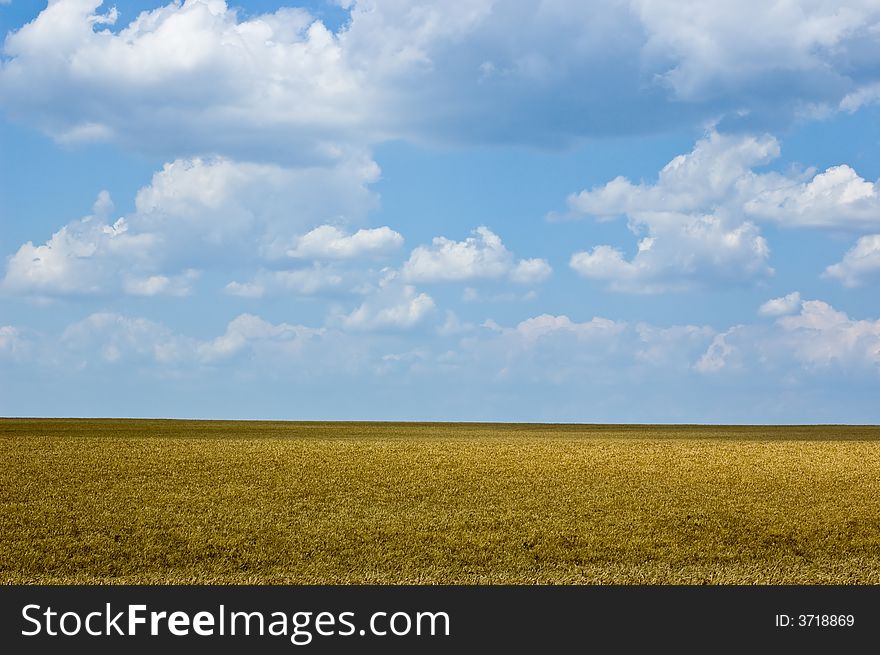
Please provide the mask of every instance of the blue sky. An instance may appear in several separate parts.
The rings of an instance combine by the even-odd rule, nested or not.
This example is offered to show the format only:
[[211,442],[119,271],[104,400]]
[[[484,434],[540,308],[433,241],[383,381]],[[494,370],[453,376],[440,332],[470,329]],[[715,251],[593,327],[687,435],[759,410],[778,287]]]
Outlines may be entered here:
[[0,254],[0,415],[242,418],[784,423],[880,421],[880,121],[880,6],[875,2],[741,2],[734,8],[703,2],[530,0],[283,2],[53,0],[0,2]]

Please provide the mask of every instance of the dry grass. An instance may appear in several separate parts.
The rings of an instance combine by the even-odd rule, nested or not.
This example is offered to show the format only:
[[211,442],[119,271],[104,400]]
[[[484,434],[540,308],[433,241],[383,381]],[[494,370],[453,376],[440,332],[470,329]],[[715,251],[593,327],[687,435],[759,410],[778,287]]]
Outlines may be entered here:
[[605,426],[0,420],[0,583],[494,583],[880,583],[880,429],[871,427],[769,427]]

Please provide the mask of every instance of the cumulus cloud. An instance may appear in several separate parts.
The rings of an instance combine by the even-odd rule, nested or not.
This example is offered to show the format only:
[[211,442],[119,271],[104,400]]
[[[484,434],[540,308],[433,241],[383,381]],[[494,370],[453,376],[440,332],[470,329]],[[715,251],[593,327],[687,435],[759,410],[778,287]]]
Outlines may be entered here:
[[404,330],[413,328],[422,323],[435,312],[436,306],[434,301],[428,294],[420,292],[412,285],[402,283],[396,272],[387,272],[376,288],[371,291],[362,304],[350,313],[339,316],[336,321],[346,328],[357,331],[380,330]]
[[801,307],[801,297],[799,292],[795,291],[785,296],[768,300],[760,306],[758,313],[763,316],[779,316],[794,313]]
[[[361,230],[349,236],[337,228],[314,228],[302,237],[296,237],[331,217],[343,223],[359,223],[377,201],[367,185],[377,179],[378,169],[371,160],[356,158],[333,167],[287,168],[271,164],[236,162],[223,158],[199,159],[171,161],[154,175],[150,184],[137,191],[134,213],[112,220],[113,203],[106,191],[100,194],[91,215],[63,226],[44,244],[25,243],[9,259],[0,288],[11,293],[47,297],[77,294],[188,295],[199,270],[232,263],[251,265],[287,258],[291,241],[303,246],[297,257],[339,257],[387,253],[402,237],[388,228]],[[278,273],[279,286],[314,287],[316,276],[307,272]]]
[[[245,151],[311,160],[324,161],[335,159],[338,138],[347,131],[347,141],[357,141],[356,132],[364,127],[364,114],[372,108],[370,86],[364,85],[342,56],[338,39],[301,9],[286,9],[240,22],[235,11],[219,0],[187,0],[144,12],[115,33],[106,29],[117,22],[118,12],[97,13],[103,3],[99,0],[61,0],[51,3],[35,20],[8,36],[4,53],[10,58],[0,73],[0,87],[12,113],[24,116],[61,141],[113,141],[170,156],[220,151],[239,156]],[[67,107],[61,112],[45,94],[51,88]]]
[[675,157],[661,169],[656,182],[635,184],[623,177],[618,177],[604,185],[568,196],[569,214],[556,218],[588,216],[604,219],[625,215],[640,221],[658,213],[724,212],[736,217],[779,223],[785,227],[812,228],[859,229],[880,225],[880,186],[863,179],[848,165],[833,166],[818,174],[812,169],[757,173],[752,169],[769,163],[780,156],[781,149],[777,140],[769,135],[726,135],[713,131],[697,142],[691,152]]
[[430,246],[420,246],[414,249],[403,266],[402,273],[406,280],[421,282],[437,282],[460,281],[509,277],[514,282],[525,284],[535,284],[546,280],[552,272],[550,265],[543,259],[516,260],[514,256],[504,245],[500,237],[485,226],[475,229],[472,236],[458,242],[444,237],[435,237]]
[[880,272],[880,233],[861,237],[851,249],[845,253],[841,261],[826,268],[825,273],[826,277],[838,279],[847,287],[854,287],[861,286],[867,280],[877,277]]
[[131,284],[138,285],[138,279],[156,269],[160,242],[158,235],[151,233],[135,233],[130,231],[128,222],[123,218],[109,224],[96,215],[90,215],[60,228],[45,244],[35,245],[30,241],[24,244],[8,260],[2,287],[7,292],[37,296],[104,293]]
[[375,257],[391,254],[402,246],[403,238],[399,233],[386,226],[372,229],[361,229],[350,236],[335,226],[323,225],[297,238],[295,246],[287,251],[288,257],[314,259],[348,259],[367,256]]
[[139,227],[151,230],[175,230],[175,236],[192,238],[198,235],[207,246],[239,244],[243,238],[257,244],[258,254],[268,257],[283,257],[296,235],[322,224],[329,218],[344,224],[356,224],[364,219],[367,212],[377,206],[377,196],[367,187],[379,178],[379,168],[370,158],[357,155],[333,166],[291,167],[230,160],[222,157],[181,159],[166,164],[136,196],[136,215]]
[[[660,212],[670,213],[675,212],[686,213],[710,209],[723,203],[742,189],[747,193],[763,186],[758,181],[761,177],[750,170],[754,167],[768,163],[780,155],[780,145],[773,136],[727,135],[712,130],[707,136],[697,141],[691,152],[676,156],[659,171],[656,183],[635,184],[620,176],[601,186],[570,195],[568,199],[570,217],[589,216],[608,219],[623,215],[640,216]],[[786,179],[773,174],[768,174],[772,184]]]
[[810,227],[823,228],[868,229],[880,227],[880,185],[865,180],[846,164],[829,168],[808,181],[801,182],[780,180],[780,186],[762,191],[744,204],[744,210],[756,218],[773,221],[787,227]]
[[630,258],[620,249],[604,244],[573,254],[569,266],[585,277],[607,281],[613,290],[651,293],[686,289],[718,283],[749,283],[768,277],[773,271],[769,264],[770,249],[757,224],[764,220],[787,227],[859,230],[880,226],[880,196],[877,185],[863,180],[849,166],[836,166],[824,171],[755,172],[754,168],[768,163],[780,155],[779,143],[771,136],[723,135],[713,131],[697,142],[692,152],[675,157],[660,171],[656,182],[636,184],[620,176],[604,185],[568,196],[568,214],[548,216],[552,219],[590,216],[603,221],[626,215],[630,231],[640,238],[636,251]]
[[783,317],[778,320],[778,325],[786,334],[786,341],[798,360],[808,366],[821,368],[833,365],[858,367],[867,366],[880,367],[880,320],[854,320],[823,301],[811,300],[803,303],[801,312],[796,315]]
[[642,293],[657,293],[671,291],[682,291],[721,284],[733,285],[746,283],[772,275],[774,270],[767,264],[770,251],[766,241],[754,224],[747,222],[731,227],[719,216],[693,216],[671,213],[654,214],[643,223],[650,235],[639,241],[637,253],[629,260],[621,250],[605,245],[596,246],[592,250],[573,253],[569,263],[572,269],[586,278],[608,281],[611,290]]
[[552,268],[545,259],[536,258],[520,260],[510,272],[510,279],[514,282],[529,285],[541,283],[549,278],[552,274]]
[[442,237],[434,237],[431,246],[420,246],[413,250],[402,270],[405,277],[410,280],[427,282],[448,281],[458,281],[479,278],[498,278],[510,271],[513,265],[513,256],[504,246],[500,238],[485,226],[476,228],[473,236],[459,242]]
[[630,230],[641,237],[635,255],[630,259],[618,248],[603,244],[571,255],[570,267],[584,277],[607,281],[613,290],[648,293],[683,290],[719,283],[747,283],[773,274],[768,264],[769,246],[756,225],[725,206],[725,200],[740,187],[755,183],[750,167],[766,162],[778,155],[778,145],[772,137],[732,137],[713,132],[697,143],[692,152],[675,158],[661,170],[655,184],[635,184],[620,176],[605,185],[569,196],[568,205],[573,216],[588,215],[603,219],[624,215],[628,217]]
[[808,106],[853,107],[859,94],[877,82],[876,36],[880,10],[870,1],[796,3],[751,1],[730,8],[691,1],[525,2],[361,0],[345,3],[351,17],[335,34],[301,8],[244,17],[221,0],[185,0],[147,11],[112,31],[120,16],[97,0],[57,0],[7,39],[0,79],[0,98],[8,111],[63,141],[111,141],[171,157],[216,152],[239,158],[326,160],[337,157],[339,145],[402,138],[422,140],[564,143],[585,135],[631,133],[738,112],[755,121],[788,120]]
[[869,370],[880,371],[880,320],[856,320],[821,300],[805,300],[800,303],[799,311],[779,317],[771,326],[745,325],[736,326],[718,335],[696,365],[696,369],[705,373],[718,373],[737,370],[750,372],[765,371],[782,372],[790,378],[804,371],[825,371],[831,368],[847,371]]

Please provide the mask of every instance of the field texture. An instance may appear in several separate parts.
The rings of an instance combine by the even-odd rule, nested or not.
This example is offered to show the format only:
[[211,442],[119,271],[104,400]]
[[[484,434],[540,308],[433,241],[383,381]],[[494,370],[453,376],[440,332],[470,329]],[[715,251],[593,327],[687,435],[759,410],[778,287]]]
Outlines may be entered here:
[[880,427],[783,427],[587,426],[458,424],[397,424],[63,420],[0,420],[0,583],[476,583],[775,583],[880,583]]

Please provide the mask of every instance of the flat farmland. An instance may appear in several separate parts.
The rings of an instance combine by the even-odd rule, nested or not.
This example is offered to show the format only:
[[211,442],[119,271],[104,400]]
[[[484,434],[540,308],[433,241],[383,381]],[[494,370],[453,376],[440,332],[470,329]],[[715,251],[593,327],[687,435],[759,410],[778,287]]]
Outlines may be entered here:
[[880,428],[844,426],[764,427],[265,422],[1,419],[0,430],[0,583],[195,584],[504,584],[559,583],[566,584],[880,584]]

